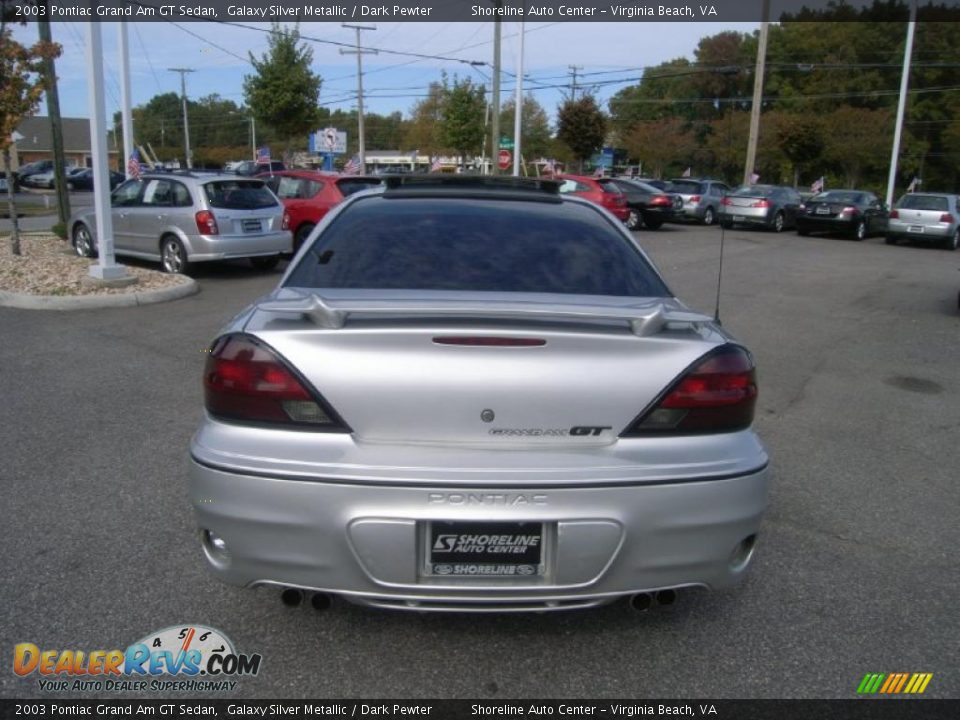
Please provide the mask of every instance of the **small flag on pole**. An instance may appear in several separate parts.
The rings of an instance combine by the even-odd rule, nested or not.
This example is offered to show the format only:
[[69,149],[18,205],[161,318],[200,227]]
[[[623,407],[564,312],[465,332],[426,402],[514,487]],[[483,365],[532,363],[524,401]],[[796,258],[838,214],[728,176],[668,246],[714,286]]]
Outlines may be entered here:
[[749,184],[756,184],[760,178],[759,174],[758,174],[754,172],[750,174],[749,179]]
[[810,191],[814,193],[819,193],[823,191],[825,184],[825,179],[822,175],[820,178],[813,183],[810,187]]
[[269,163],[271,160],[270,148],[265,146],[257,148],[256,155],[256,163]]
[[442,165],[439,157],[435,157],[430,166],[429,172],[440,172],[442,169]]
[[692,168],[688,167],[682,174],[683,179],[684,178],[690,178],[692,173]]
[[359,155],[354,155],[343,167],[343,174],[355,175],[360,173],[361,165]]
[[917,187],[920,183],[920,179],[915,176],[914,177],[908,186],[906,190],[907,193],[912,193],[916,191]]
[[140,179],[141,175],[141,168],[139,155],[139,151],[135,149],[131,154],[128,160],[127,167],[127,174],[129,179]]

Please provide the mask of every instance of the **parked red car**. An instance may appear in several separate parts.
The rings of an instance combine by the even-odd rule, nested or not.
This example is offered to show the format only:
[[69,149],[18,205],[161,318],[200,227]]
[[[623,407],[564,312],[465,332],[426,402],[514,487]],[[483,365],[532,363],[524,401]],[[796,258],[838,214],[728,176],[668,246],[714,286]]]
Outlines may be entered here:
[[286,170],[271,174],[265,173],[258,175],[282,201],[285,209],[283,227],[290,230],[294,236],[293,251],[297,252],[317,223],[325,216],[328,211],[352,193],[379,185],[383,179],[372,176],[344,175],[336,173],[307,170]]
[[608,210],[621,221],[626,222],[629,216],[629,209],[625,195],[619,189],[611,178],[596,178],[584,176],[562,174],[555,175],[554,179],[561,181],[560,193],[568,193],[582,197],[603,207]]

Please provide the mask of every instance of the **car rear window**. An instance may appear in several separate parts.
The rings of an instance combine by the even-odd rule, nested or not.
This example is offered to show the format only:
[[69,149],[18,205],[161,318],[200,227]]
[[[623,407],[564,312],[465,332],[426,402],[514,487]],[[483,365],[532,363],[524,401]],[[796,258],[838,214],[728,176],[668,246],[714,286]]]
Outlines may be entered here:
[[345,197],[357,192],[379,186],[383,181],[378,178],[345,178],[337,181],[337,186],[344,197]]
[[911,194],[908,194],[901,199],[897,206],[898,208],[907,209],[939,211],[948,211],[948,202],[947,197]]
[[673,180],[670,184],[672,192],[683,194],[698,194],[702,193],[702,186],[700,182],[686,181],[679,181]]
[[864,196],[860,193],[845,191],[828,191],[812,197],[812,200],[817,201],[836,203],[860,203],[864,201]]
[[203,187],[209,203],[211,207],[226,209],[257,209],[276,206],[278,201],[262,181],[225,180],[205,183]]
[[621,190],[614,181],[610,180],[599,180],[598,183],[604,193],[615,194],[622,194]]
[[730,193],[730,195],[738,197],[771,197],[774,193],[775,188],[772,186],[743,186]]
[[670,296],[665,284],[634,245],[599,212],[576,203],[555,204],[481,199],[389,198],[373,197],[360,200],[340,214],[301,259],[285,284],[291,287],[549,293],[644,297]]

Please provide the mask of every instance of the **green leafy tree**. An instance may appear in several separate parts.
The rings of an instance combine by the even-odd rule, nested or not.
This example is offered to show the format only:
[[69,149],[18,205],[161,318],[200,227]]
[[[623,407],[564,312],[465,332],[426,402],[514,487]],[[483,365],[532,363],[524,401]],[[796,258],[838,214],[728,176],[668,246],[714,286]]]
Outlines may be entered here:
[[[12,165],[10,149],[13,141],[11,136],[23,119],[36,112],[45,89],[43,66],[46,59],[59,57],[62,48],[59,44],[41,41],[29,47],[24,46],[13,38],[12,29],[4,15],[0,21],[0,150],[2,154],[4,167],[8,172]],[[8,180],[8,202],[12,228],[10,247],[13,255],[21,255],[19,228],[13,184]]]
[[[528,94],[522,100],[521,132],[522,136],[521,151],[529,161],[546,155],[551,147],[552,132],[547,114],[543,107],[535,100],[533,96]],[[500,117],[500,126],[507,134],[511,134],[515,125],[515,101],[511,98],[503,106]]]
[[455,78],[452,86],[447,89],[444,96],[441,113],[443,122],[443,138],[446,145],[454,149],[460,156],[462,165],[481,152],[484,138],[484,117],[486,105],[483,86],[474,83],[468,78],[461,80]]
[[245,76],[243,85],[245,100],[257,120],[275,130],[280,139],[288,141],[295,137],[306,137],[309,132],[317,128],[319,117],[317,110],[322,78],[311,70],[313,50],[301,43],[298,28],[283,28],[275,23],[270,34],[268,51],[259,59],[250,53],[250,60],[256,74]]
[[445,76],[442,82],[434,82],[430,84],[427,97],[417,102],[411,110],[411,119],[408,123],[404,132],[405,146],[412,149],[417,149],[422,153],[433,155],[441,153],[448,148],[443,137],[443,112],[447,90]]
[[558,111],[558,121],[557,138],[569,147],[579,164],[580,173],[583,171],[583,162],[601,147],[605,139],[607,122],[594,97],[590,95],[586,95],[576,100],[568,100],[562,104]]

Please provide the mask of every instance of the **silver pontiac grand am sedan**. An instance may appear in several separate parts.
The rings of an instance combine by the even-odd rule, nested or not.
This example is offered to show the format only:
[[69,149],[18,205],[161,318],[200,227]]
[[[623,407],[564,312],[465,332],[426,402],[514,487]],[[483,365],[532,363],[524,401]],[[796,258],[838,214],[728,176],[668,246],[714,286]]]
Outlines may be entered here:
[[212,572],[228,584],[278,587],[286,604],[298,604],[308,592],[315,607],[325,607],[332,596],[379,608],[426,611],[549,611],[591,607],[626,597],[638,609],[673,601],[679,588],[728,588],[743,577],[754,554],[769,482],[768,455],[751,426],[757,394],[753,355],[715,322],[678,302],[624,225],[594,203],[559,194],[556,182],[457,176],[395,176],[381,188],[353,195],[327,215],[294,258],[276,290],[244,310],[213,340],[204,373],[205,415],[191,445],[190,493],[204,555]]

